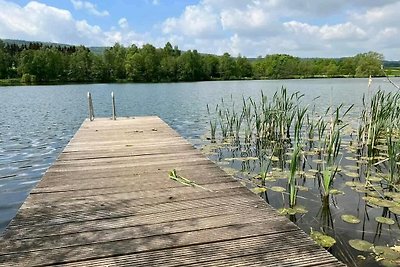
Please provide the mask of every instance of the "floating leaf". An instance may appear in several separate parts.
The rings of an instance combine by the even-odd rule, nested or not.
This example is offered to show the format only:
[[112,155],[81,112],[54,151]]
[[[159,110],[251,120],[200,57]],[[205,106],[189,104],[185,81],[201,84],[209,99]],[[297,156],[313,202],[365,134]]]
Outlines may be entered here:
[[286,191],[286,189],[280,186],[273,186],[269,189],[272,191],[277,192],[282,192]]
[[344,194],[344,192],[340,190],[336,189],[330,189],[329,192],[329,194],[336,195]]
[[359,251],[367,252],[372,250],[373,246],[373,244],[367,241],[358,239],[352,239],[354,240],[349,240],[349,245],[355,249]]
[[360,219],[355,216],[351,215],[343,214],[345,215],[341,215],[341,219],[345,222],[352,224],[356,224],[360,223]]
[[380,194],[378,192],[374,191],[367,191],[367,195],[373,197],[379,198],[380,196]]
[[364,188],[366,187],[353,187],[352,190],[353,188],[356,192],[361,193],[369,193],[370,191],[371,190]]
[[281,208],[277,210],[278,212],[278,214],[283,215],[295,215],[296,213],[296,211],[292,208]]
[[373,197],[372,197],[366,196],[368,197],[363,197],[364,200],[373,205],[381,207],[392,207],[396,205],[394,201],[391,201],[379,198]]
[[310,172],[306,172],[305,176],[306,176],[307,179],[315,179],[316,177],[316,173]]
[[354,178],[360,177],[359,176],[359,174],[355,172],[345,172],[343,173],[349,177]]
[[305,206],[299,205],[295,205],[293,208],[294,211],[295,209],[296,213],[304,214],[308,212],[308,211]]
[[299,185],[295,187],[300,191],[308,191],[309,189],[309,188],[305,186],[301,186]]
[[400,215],[400,207],[396,206],[392,207],[391,208],[390,206],[389,211],[397,215]]
[[296,174],[301,176],[305,175],[305,172],[303,171],[297,171]]
[[377,177],[368,177],[367,180],[371,182],[380,182],[382,179],[383,178]]
[[396,192],[385,192],[384,195],[385,196],[392,198],[400,198],[400,193]]
[[307,171],[314,174],[319,173],[319,170],[315,169],[310,169]]
[[392,260],[385,259],[381,261],[380,260],[380,265],[386,267],[398,267],[399,265],[399,264]]
[[385,259],[391,260],[395,260],[400,258],[400,254],[399,252],[392,249],[392,248],[385,246],[375,246],[374,249],[374,253],[379,255]]
[[255,187],[257,188],[253,188],[252,191],[257,194],[262,193],[266,191],[267,191],[267,189],[263,187]]
[[355,181],[349,181],[345,182],[345,185],[352,187],[364,187],[365,185],[363,183]]
[[287,213],[287,209],[285,208],[281,208],[277,209],[278,214],[281,215],[286,215]]
[[311,229],[310,237],[319,245],[325,248],[329,248],[333,246],[336,242],[335,239],[329,236],[317,231],[314,231]]
[[343,167],[350,170],[357,170],[360,168],[358,166],[354,165],[347,165]]
[[276,161],[274,162],[279,161],[279,157],[273,156],[269,159],[272,161]]
[[382,217],[378,216],[380,217],[375,217],[375,220],[379,223],[391,225],[392,225],[396,222],[394,220],[390,218]]

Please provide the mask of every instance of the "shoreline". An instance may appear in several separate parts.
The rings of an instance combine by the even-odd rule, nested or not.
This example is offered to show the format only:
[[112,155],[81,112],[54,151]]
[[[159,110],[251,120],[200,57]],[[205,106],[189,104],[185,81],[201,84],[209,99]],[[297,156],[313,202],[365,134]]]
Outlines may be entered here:
[[[222,81],[258,81],[291,80],[296,80],[319,79],[323,80],[328,79],[362,79],[368,78],[368,76],[362,77],[349,76],[341,75],[329,77],[320,75],[322,76],[297,76],[282,78],[268,78],[264,77],[256,78],[230,79],[212,79],[208,80],[188,81],[170,81],[148,82],[136,82],[129,80],[103,81],[57,81],[41,82],[29,83],[21,82],[21,79],[16,78],[10,79],[0,79],[0,87],[25,86],[39,86],[62,85],[66,85],[89,84],[148,84],[173,83],[203,82]],[[389,75],[388,78],[396,78],[400,77],[400,75]],[[387,76],[375,76],[371,78],[384,78]]]

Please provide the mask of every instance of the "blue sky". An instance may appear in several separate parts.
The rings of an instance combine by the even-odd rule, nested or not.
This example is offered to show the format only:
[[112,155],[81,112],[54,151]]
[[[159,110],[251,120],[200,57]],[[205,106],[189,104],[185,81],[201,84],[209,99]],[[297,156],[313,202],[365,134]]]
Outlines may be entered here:
[[195,1],[161,0],[87,0],[39,0],[35,1],[19,0],[0,0],[0,38],[46,41],[93,46],[110,46],[117,42],[127,46],[134,43],[140,46],[148,42],[160,48],[168,41],[184,50],[193,49],[208,53],[220,54],[227,52],[235,56],[239,54],[249,57],[263,56],[274,53],[284,53],[304,57],[334,57],[351,56],[361,52],[376,51],[382,53],[386,59],[400,60],[400,23],[397,18],[400,7],[400,1],[392,0],[263,0],[199,0]]

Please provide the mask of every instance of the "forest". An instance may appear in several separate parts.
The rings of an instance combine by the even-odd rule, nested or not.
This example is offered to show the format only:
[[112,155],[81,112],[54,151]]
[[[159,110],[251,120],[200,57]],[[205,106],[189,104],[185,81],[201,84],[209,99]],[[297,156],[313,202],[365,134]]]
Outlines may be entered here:
[[172,46],[168,41],[163,48],[157,48],[149,43],[139,47],[134,44],[128,47],[124,47],[118,43],[99,52],[93,51],[84,46],[53,45],[40,43],[14,44],[6,43],[0,40],[0,81],[8,80],[17,83],[35,84],[40,83],[79,83],[102,82],[166,82],[249,79],[279,79],[302,78],[343,77],[354,77],[383,76],[382,67],[383,55],[376,52],[361,53],[354,56],[336,59],[324,58],[313,58],[305,59],[285,54],[274,54],[251,59],[242,56],[234,57],[227,53],[220,56],[200,53],[196,50],[181,51],[177,46]]

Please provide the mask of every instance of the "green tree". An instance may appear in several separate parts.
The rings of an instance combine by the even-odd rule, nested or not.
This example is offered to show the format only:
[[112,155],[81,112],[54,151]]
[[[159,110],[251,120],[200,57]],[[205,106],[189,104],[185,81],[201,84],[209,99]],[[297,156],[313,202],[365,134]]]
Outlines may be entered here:
[[105,66],[108,71],[108,75],[110,80],[125,79],[126,77],[126,72],[125,63],[127,51],[125,47],[124,47],[118,43],[117,42],[114,46],[104,51],[104,62]]
[[197,51],[196,50],[192,51],[190,50],[186,52],[181,54],[178,59],[178,80],[183,81],[198,81],[203,79],[203,74],[201,58]]
[[202,57],[202,64],[205,78],[208,80],[215,78],[219,78],[220,77],[219,72],[219,60],[217,56],[213,55],[206,55]]
[[5,49],[5,45],[0,39],[0,79],[8,78],[8,71],[10,67],[10,57],[7,53]]
[[359,54],[355,56],[355,58],[357,62],[357,66],[355,75],[358,77],[366,77],[370,75],[375,76],[382,76],[382,72],[381,67],[383,59],[383,55],[376,52],[369,52],[367,53]]
[[221,78],[225,80],[235,78],[236,70],[236,63],[229,53],[224,53],[219,59],[219,73]]
[[84,82],[91,81],[91,74],[93,59],[93,54],[86,47],[80,46],[79,46],[73,54],[71,54],[69,62],[69,67],[68,71],[67,76],[70,81]]
[[236,77],[241,78],[249,78],[253,76],[253,71],[252,66],[248,59],[239,55],[239,56],[236,60]]

